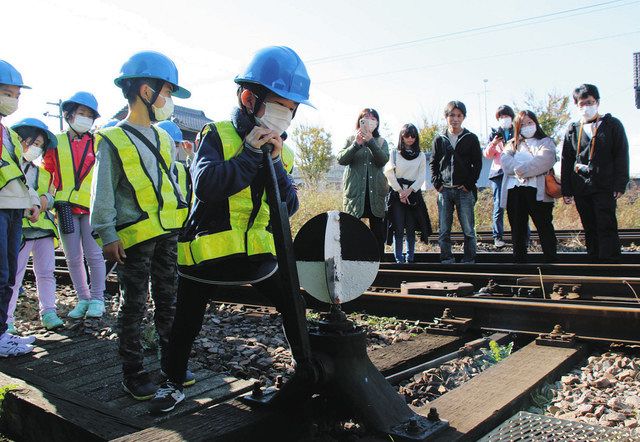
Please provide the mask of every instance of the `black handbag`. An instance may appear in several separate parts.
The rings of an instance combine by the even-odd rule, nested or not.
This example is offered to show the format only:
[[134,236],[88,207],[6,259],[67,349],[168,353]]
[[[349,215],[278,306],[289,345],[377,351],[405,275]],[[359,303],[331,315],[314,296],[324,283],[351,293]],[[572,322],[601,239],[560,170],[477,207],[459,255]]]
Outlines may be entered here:
[[58,223],[61,233],[65,234],[69,234],[74,233],[74,227],[72,209],[72,205],[67,202],[56,202],[54,206],[56,210],[58,219]]

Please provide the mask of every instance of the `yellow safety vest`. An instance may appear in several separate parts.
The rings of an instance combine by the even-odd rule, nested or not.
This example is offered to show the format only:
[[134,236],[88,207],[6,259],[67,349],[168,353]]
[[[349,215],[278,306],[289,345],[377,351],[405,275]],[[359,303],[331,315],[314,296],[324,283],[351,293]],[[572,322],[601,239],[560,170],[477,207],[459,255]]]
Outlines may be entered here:
[[288,174],[291,174],[294,166],[295,155],[293,150],[288,145],[284,144],[281,153],[281,160],[283,164],[284,168]]
[[175,165],[177,174],[177,184],[178,184],[183,196],[187,202],[191,203],[190,191],[189,184],[188,176],[189,172],[184,164],[178,161],[175,161]]
[[[178,243],[178,264],[184,266],[192,266],[207,261],[228,257],[234,255],[245,254],[251,256],[265,254],[275,255],[275,248],[273,236],[267,229],[270,221],[270,214],[265,191],[263,193],[259,207],[253,208],[250,185],[228,198],[228,212],[230,229],[214,233],[200,235],[192,240]],[[230,121],[209,124],[202,129],[201,139],[215,126],[222,142],[224,159],[227,161],[238,155],[242,151],[243,142]]]
[[[30,222],[27,218],[23,218],[22,225],[23,229],[31,229],[40,231],[47,234],[42,237],[54,237],[55,239],[59,238],[57,228],[52,213],[48,210],[44,211],[41,211],[38,219],[35,223]],[[52,181],[51,174],[42,167],[32,166],[36,168],[36,181],[33,189],[37,192],[39,196],[42,196],[49,191]]]
[[68,202],[74,205],[82,208],[88,210],[90,205],[91,181],[92,183],[93,166],[80,183],[76,182],[75,172],[69,132],[65,132],[57,135],[58,144],[56,150],[58,159],[60,189],[56,191],[55,202]]
[[[10,150],[6,144],[1,147],[2,152],[0,160],[0,189],[4,188],[7,184],[9,182],[15,179],[21,179],[25,181],[24,175],[19,165],[21,154],[21,143],[18,134],[9,128],[7,128],[7,132],[9,133],[14,150]],[[1,125],[0,130],[2,130]]]
[[158,135],[160,142],[159,152],[164,163],[159,166],[160,176],[159,189],[155,186],[143,164],[141,157],[135,144],[123,129],[118,126],[99,130],[96,134],[96,146],[102,138],[112,147],[119,157],[125,178],[129,183],[134,192],[137,203],[143,214],[136,223],[116,226],[117,233],[125,249],[135,245],[168,233],[175,232],[183,226],[188,214],[188,208],[186,202],[181,198],[176,185],[169,175],[171,163],[171,147],[173,142],[165,131],[153,128]]

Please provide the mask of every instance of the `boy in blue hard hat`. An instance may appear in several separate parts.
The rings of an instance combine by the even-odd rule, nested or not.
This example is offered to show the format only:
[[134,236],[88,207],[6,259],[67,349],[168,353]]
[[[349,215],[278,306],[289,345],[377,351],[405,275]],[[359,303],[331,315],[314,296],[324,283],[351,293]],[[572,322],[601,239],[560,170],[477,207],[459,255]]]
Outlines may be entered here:
[[[123,370],[123,388],[137,400],[147,400],[153,396],[157,388],[143,366],[143,349],[141,341],[141,327],[147,308],[149,281],[155,308],[154,321],[160,344],[162,369],[166,369],[167,344],[175,310],[176,283],[177,235],[187,216],[187,204],[171,172],[173,142],[167,132],[152,125],[152,122],[164,120],[170,117],[173,111],[172,96],[188,98],[191,93],[179,85],[177,68],[169,58],[158,52],[144,51],[135,54],[123,64],[120,75],[114,81],[128,101],[128,115],[119,125],[96,131],[97,157],[91,195],[91,225],[97,233],[106,259],[117,262],[117,270],[122,296],[118,318],[119,349]],[[183,374],[189,383],[195,382],[192,373]]]
[[22,217],[27,217],[30,222],[35,222],[39,219],[40,200],[36,192],[27,185],[25,176],[20,166],[21,155],[20,138],[17,133],[3,125],[3,119],[17,110],[21,89],[29,87],[24,84],[20,73],[8,62],[0,59],[0,357],[15,356],[31,352],[33,348],[31,344],[36,338],[32,336],[23,338],[7,332],[8,310],[17,269],[17,262],[22,232]]
[[8,330],[15,330],[13,316],[29,257],[33,255],[33,269],[35,276],[42,324],[48,331],[62,326],[63,322],[58,316],[56,310],[56,283],[54,275],[55,263],[55,251],[58,235],[57,228],[51,211],[54,201],[51,191],[52,177],[42,166],[37,164],[43,153],[56,148],[57,144],[57,139],[44,122],[35,118],[26,118],[10,127],[20,136],[22,152],[21,166],[28,185],[39,194],[41,208],[39,217],[36,223],[23,218],[22,228],[24,241],[19,253],[14,288],[8,312]]
[[174,142],[175,149],[173,157],[174,159],[171,170],[178,185],[186,201],[190,204],[192,197],[191,184],[191,180],[188,168],[190,163],[190,158],[188,155],[186,165],[178,160],[178,153],[182,150],[186,151],[183,146],[189,141],[184,140],[183,135],[181,130],[175,122],[169,120],[165,120],[157,123],[158,127],[166,131],[170,136]]
[[[75,319],[102,317],[105,311],[104,298],[106,269],[102,252],[92,235],[89,217],[90,192],[96,152],[94,136],[90,131],[95,121],[99,116],[97,99],[90,93],[82,91],[75,93],[61,104],[64,118],[69,126],[68,130],[57,135],[58,147],[47,152],[44,157],[44,167],[52,176],[55,189],[55,206],[60,226],[61,240],[71,278],[78,297],[77,305],[68,313],[68,317]],[[91,284],[89,286],[85,259],[88,266]]]
[[[309,105],[310,80],[302,61],[294,51],[286,47],[267,47],[257,52],[243,74],[236,77],[238,104],[230,120],[205,125],[200,134],[201,141],[191,169],[195,196],[192,211],[179,239],[178,252],[179,278],[176,313],[169,346],[168,379],[159,389],[150,405],[151,413],[169,412],[185,397],[182,391],[184,376],[193,342],[201,328],[209,297],[223,286],[250,283],[271,300],[282,314],[285,331],[295,327],[295,311],[285,301],[278,270],[273,237],[270,231],[270,211],[265,192],[268,173],[263,166],[262,145],[273,144],[272,154],[281,198],[285,202],[290,216],[298,209],[298,198],[291,179],[280,161],[284,135],[300,103]],[[291,348],[301,348],[292,333],[289,337]],[[308,361],[296,361],[301,365]]]

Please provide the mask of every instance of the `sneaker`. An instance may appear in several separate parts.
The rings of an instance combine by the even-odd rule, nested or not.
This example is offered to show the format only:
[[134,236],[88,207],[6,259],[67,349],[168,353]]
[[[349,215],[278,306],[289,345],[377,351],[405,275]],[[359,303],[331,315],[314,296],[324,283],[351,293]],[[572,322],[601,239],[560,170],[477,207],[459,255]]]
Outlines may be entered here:
[[506,244],[501,238],[497,238],[495,239],[494,240],[494,246],[500,248],[504,247]]
[[155,394],[149,405],[149,412],[152,414],[159,414],[169,412],[173,410],[175,406],[184,400],[185,396],[178,385],[167,380],[166,382],[162,383]]
[[49,311],[51,312],[44,313],[41,318],[41,322],[45,329],[50,330],[55,329],[64,325],[64,322],[60,319],[55,311]]
[[0,342],[1,342],[5,339],[22,344],[32,344],[36,339],[36,337],[32,335],[23,337],[7,332],[0,336]]
[[86,312],[86,318],[98,318],[102,317],[105,312],[105,305],[103,300],[91,300],[89,303],[88,308]]
[[[188,369],[187,369],[185,374],[185,378],[182,384],[183,387],[188,387],[194,385],[196,382],[195,375]],[[168,381],[168,377],[166,373],[162,370],[160,370],[161,382],[162,383]]]
[[0,357],[6,357],[19,356],[31,352],[34,348],[31,344],[23,343],[14,338],[19,338],[19,337],[5,333],[0,337]]
[[70,311],[67,316],[70,318],[75,319],[79,319],[84,318],[85,314],[86,314],[89,307],[90,301],[91,300],[79,300],[75,308]]
[[13,334],[11,335],[16,335],[17,333],[17,331],[13,322],[9,322],[8,324],[7,322],[7,328],[6,333]]
[[123,389],[135,399],[141,401],[148,400],[153,398],[158,388],[156,384],[152,383],[147,372],[142,372],[135,375],[125,377],[122,383]]

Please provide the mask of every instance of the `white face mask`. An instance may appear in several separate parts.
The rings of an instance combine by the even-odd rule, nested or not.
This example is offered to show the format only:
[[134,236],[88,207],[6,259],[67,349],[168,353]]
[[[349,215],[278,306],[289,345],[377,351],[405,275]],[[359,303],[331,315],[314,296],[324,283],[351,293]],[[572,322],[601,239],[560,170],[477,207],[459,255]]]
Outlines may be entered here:
[[91,118],[76,114],[72,122],[68,123],[74,131],[79,134],[83,134],[89,131],[93,125],[94,120]]
[[275,131],[279,134],[284,133],[290,125],[293,118],[293,112],[289,109],[277,103],[271,102],[265,102],[265,114],[261,117],[255,117],[256,122],[261,126]]
[[162,121],[166,120],[170,118],[174,111],[174,104],[172,100],[171,96],[163,96],[165,102],[163,106],[159,108],[153,105],[152,107],[156,121]]
[[41,147],[38,147],[34,145],[31,145],[26,152],[24,152],[22,156],[25,162],[31,162],[35,160],[42,155],[43,151]]
[[499,119],[500,128],[505,129],[505,130],[510,128],[512,124],[512,119],[509,117],[503,117]]
[[372,132],[377,128],[378,124],[376,120],[368,118],[364,118],[360,121],[364,122],[364,127],[367,131]]
[[598,111],[598,106],[596,103],[595,105],[589,106],[584,106],[579,108],[579,110],[583,120],[586,121],[593,119],[596,115]]
[[0,96],[0,115],[7,116],[13,114],[17,110],[18,106],[18,99],[16,98],[5,96]]
[[520,132],[521,135],[526,138],[530,138],[533,137],[536,132],[536,128],[537,130],[535,123],[531,125],[521,127]]

